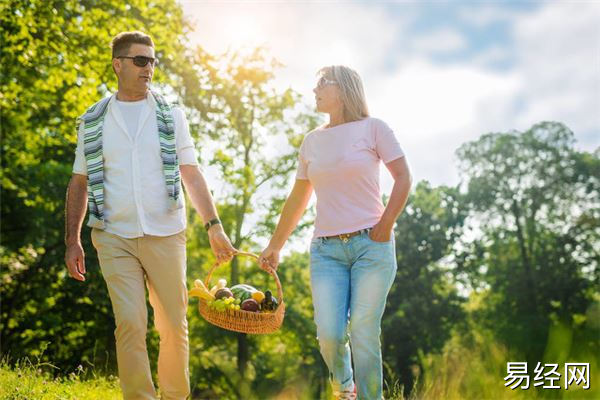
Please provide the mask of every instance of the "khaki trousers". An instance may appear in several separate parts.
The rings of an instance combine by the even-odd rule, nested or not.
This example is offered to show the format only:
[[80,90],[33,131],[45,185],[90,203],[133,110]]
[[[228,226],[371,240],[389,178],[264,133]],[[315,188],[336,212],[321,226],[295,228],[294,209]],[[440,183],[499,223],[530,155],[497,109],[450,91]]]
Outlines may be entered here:
[[157,399],[156,392],[153,384],[146,345],[147,323],[147,315],[145,283],[149,291],[149,299],[153,309],[155,325],[160,337],[158,364],[158,379],[163,399],[185,399],[189,394],[189,359],[188,328],[186,316],[187,306],[186,265],[186,240],[184,231],[174,235],[165,237],[150,236],[146,235],[140,238],[128,239],[97,229],[92,229],[92,242],[97,251],[102,273],[107,285],[115,317],[116,327],[115,331],[117,360],[120,382],[124,399]]

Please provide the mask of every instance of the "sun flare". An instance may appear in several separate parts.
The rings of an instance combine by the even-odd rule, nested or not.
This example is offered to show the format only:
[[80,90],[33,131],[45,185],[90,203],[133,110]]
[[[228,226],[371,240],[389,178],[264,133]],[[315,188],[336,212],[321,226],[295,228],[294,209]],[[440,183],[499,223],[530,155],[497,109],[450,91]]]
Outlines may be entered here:
[[223,34],[225,35],[224,42],[229,44],[232,48],[237,49],[248,47],[255,47],[264,44],[266,40],[264,32],[256,21],[252,16],[233,15],[224,21],[224,25]]

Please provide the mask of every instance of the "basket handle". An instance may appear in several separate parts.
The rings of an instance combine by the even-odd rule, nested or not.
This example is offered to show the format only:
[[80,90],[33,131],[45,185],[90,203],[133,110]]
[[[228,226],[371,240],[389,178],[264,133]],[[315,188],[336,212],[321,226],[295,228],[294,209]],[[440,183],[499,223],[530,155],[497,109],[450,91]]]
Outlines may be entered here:
[[[274,279],[276,283],[277,287],[278,294],[278,298],[281,305],[283,302],[283,293],[281,284],[276,271],[275,270],[267,271]],[[211,267],[205,280],[205,286],[210,289],[210,280],[215,269],[219,266],[223,264],[218,261],[216,261]],[[237,252],[234,256],[247,256],[256,260],[258,260],[259,256],[253,253],[247,252]]]

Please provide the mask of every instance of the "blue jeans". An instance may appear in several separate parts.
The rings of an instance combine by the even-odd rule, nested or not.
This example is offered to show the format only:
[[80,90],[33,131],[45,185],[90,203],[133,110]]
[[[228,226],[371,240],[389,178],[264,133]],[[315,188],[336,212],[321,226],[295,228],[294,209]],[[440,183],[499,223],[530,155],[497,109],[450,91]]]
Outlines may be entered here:
[[370,239],[366,231],[347,240],[318,238],[312,240],[310,249],[312,293],[320,351],[329,370],[329,375],[334,391],[341,391],[351,389],[353,385],[352,355],[354,366],[358,399],[382,399],[382,362],[380,337],[381,331],[381,320],[389,291],[395,277],[397,267],[396,263],[394,238],[387,242],[376,242]]

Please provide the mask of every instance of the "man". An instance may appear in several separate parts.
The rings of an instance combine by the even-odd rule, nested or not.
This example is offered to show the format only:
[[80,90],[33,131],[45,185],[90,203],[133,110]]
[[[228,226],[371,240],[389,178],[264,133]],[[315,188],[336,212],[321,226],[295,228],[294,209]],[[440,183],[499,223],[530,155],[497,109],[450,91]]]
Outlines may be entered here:
[[109,291],[116,322],[115,336],[120,382],[125,399],[156,399],[156,393],[153,385],[146,346],[147,311],[144,284],[148,286],[150,302],[154,311],[155,325],[160,335],[160,347],[158,361],[158,377],[163,399],[185,399],[189,394],[186,267],[185,209],[180,176],[194,207],[206,223],[211,248],[220,261],[229,260],[236,252],[222,228],[211,196],[197,162],[195,149],[183,111],[169,104],[150,88],[156,62],[153,42],[149,36],[140,32],[122,32],[112,40],[112,66],[118,78],[118,92],[92,106],[81,118],[73,173],[67,192],[66,217],[66,262],[70,276],[80,281],[85,281],[84,253],[80,241],[80,233],[87,203],[89,210],[88,226],[92,227],[92,241],[97,251],[101,270]]

